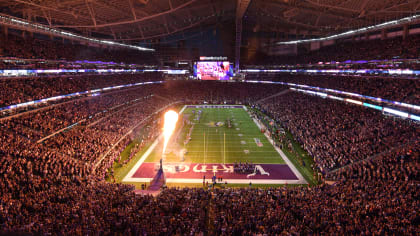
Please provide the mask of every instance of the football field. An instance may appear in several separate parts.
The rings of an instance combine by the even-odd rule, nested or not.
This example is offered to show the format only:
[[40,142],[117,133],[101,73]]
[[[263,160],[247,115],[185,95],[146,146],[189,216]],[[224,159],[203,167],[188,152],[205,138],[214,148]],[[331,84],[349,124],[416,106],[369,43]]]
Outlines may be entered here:
[[239,105],[185,105],[181,111],[176,130],[172,136],[165,153],[163,155],[163,138],[158,138],[145,153],[123,180],[123,182],[148,182],[153,178],[159,166],[159,160],[163,158],[163,169],[168,183],[200,183],[204,180],[209,180],[213,176],[222,177],[224,182],[233,183],[284,184],[305,184],[306,181],[281,150],[273,146],[271,140],[262,132],[257,121],[250,116],[245,106]]

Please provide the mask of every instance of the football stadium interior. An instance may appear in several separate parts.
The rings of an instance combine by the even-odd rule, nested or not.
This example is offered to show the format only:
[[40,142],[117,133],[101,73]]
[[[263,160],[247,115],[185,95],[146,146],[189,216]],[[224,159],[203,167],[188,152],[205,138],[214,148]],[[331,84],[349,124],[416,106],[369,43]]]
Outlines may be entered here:
[[420,0],[0,0],[0,235],[420,235]]

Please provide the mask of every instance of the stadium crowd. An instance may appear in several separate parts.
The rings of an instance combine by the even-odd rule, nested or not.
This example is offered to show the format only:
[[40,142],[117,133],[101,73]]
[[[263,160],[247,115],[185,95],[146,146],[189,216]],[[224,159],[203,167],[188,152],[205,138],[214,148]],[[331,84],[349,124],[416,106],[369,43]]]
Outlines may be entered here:
[[143,74],[129,74],[107,75],[86,75],[64,76],[38,77],[6,78],[2,78],[0,81],[0,90],[5,92],[0,94],[0,108],[5,106],[27,102],[56,96],[63,95],[90,90],[120,85],[124,85],[155,80],[160,80],[163,76],[159,73],[147,73]]
[[[163,108],[168,102],[161,99],[155,99],[148,94],[154,89],[149,86],[149,90],[139,89],[90,98],[91,100],[76,101],[59,106],[51,107],[49,112],[41,111],[36,111],[16,117],[1,120],[1,140],[0,153],[5,157],[3,161],[4,173],[1,177],[8,188],[10,192],[19,191],[22,186],[18,184],[22,181],[32,181],[33,167],[36,174],[44,178],[56,175],[70,177],[85,177],[91,175],[94,170],[91,166],[98,166],[97,162],[100,155],[102,155],[124,134],[159,108]],[[26,172],[21,167],[10,168],[14,165],[21,162],[29,163],[30,172],[26,174],[31,176],[28,180],[28,176],[17,174],[21,171]],[[96,169],[97,176],[103,176],[106,169],[102,166]],[[67,126],[75,121],[79,121],[77,125]],[[53,134],[59,132],[49,140],[47,136]],[[85,106],[79,106],[81,101]],[[131,112],[123,112],[129,109]],[[62,129],[68,127],[67,131]],[[42,137],[47,139],[42,141]],[[18,178],[14,182],[13,178]]]
[[316,64],[319,62],[332,62],[330,61],[343,62],[350,60],[356,61],[358,60],[409,59],[417,59],[420,53],[418,45],[420,44],[420,34],[416,34],[414,35],[409,35],[405,40],[401,36],[383,40],[381,39],[350,41],[338,41],[334,44],[323,47],[319,50],[312,51],[297,49],[301,51],[298,56],[270,56],[263,54],[255,57],[254,61],[249,62],[249,64],[260,65],[285,64],[293,65],[300,64]]
[[20,35],[9,32],[9,34],[0,34],[0,57],[11,57],[27,59],[38,59],[61,60],[73,61],[84,60],[122,63],[156,65],[157,61],[153,53],[146,51],[110,48],[92,47],[79,44],[76,42],[53,40],[43,38],[42,35],[34,34],[32,37],[27,34],[25,38]]
[[[413,104],[420,104],[420,95],[418,92],[420,89],[420,79],[407,79],[396,77],[397,78],[381,77],[346,76],[318,75],[299,75],[264,73],[251,73],[246,76],[246,80],[273,81],[277,81],[298,84],[338,90],[369,96]],[[341,97],[346,95],[340,94]]]
[[249,189],[236,189],[218,190],[213,191],[215,234],[220,235],[280,235],[321,234],[384,235],[390,234],[403,235],[414,235],[419,233],[420,217],[417,210],[419,206],[419,185],[418,181],[420,176],[418,142],[417,147],[409,151],[413,146],[383,155],[375,159],[342,171],[339,175],[338,181],[333,185],[324,184],[316,187],[298,187],[290,188],[286,187],[262,189],[255,188]]
[[[383,116],[380,112],[353,105],[292,92],[287,92],[273,98],[260,100],[287,90],[287,86],[271,84],[169,81],[163,84],[148,85],[106,92],[92,96],[74,98],[38,109],[0,118],[0,234],[60,234],[83,235],[89,234],[160,235],[231,235],[364,234],[420,235],[420,217],[418,211],[420,204],[419,125],[410,121]],[[258,109],[268,115],[283,128],[288,130],[314,159],[316,166],[330,182],[314,186],[263,188],[166,188],[156,197],[135,194],[133,186],[105,182],[110,165],[119,161],[119,154],[129,143],[140,136],[142,141],[134,150],[139,151],[159,134],[161,111],[172,106],[176,102],[195,104],[245,104]],[[1,79],[0,84],[0,107],[47,97],[116,85],[162,79],[160,74],[142,75],[78,76]],[[8,57],[76,60],[83,59],[144,63],[146,59],[130,53],[30,38],[22,41],[20,36],[0,36],[0,56]],[[267,79],[338,89],[395,100],[419,104],[418,80],[342,77],[275,76]],[[303,57],[302,62],[334,60],[389,58],[398,55],[407,59],[418,55],[418,36],[413,36],[402,42],[398,38],[381,41],[336,44]],[[243,163],[237,168],[242,172]]]
[[193,104],[197,103],[200,104],[204,103],[213,104],[247,104],[277,93],[287,88],[287,86],[283,86],[281,85],[275,86],[263,84],[229,83],[221,83],[209,81],[191,81],[187,82],[177,81],[168,81],[161,92],[163,94],[169,94],[174,99]]
[[0,216],[1,232],[22,232],[36,234],[50,234],[48,233],[75,235],[90,234],[110,234],[119,233],[127,235],[150,235],[175,234],[182,235],[204,232],[206,212],[205,204],[208,203],[209,193],[201,189],[170,189],[163,192],[156,198],[149,196],[136,197],[132,186],[118,184],[81,182],[78,184],[71,181],[59,181],[46,178],[41,185],[34,190],[23,193],[19,196],[23,201],[18,201],[3,195],[0,204]]
[[[51,232],[77,234],[121,232],[135,234],[192,234],[197,233],[234,234],[329,233],[338,232],[356,234],[390,233],[409,234],[418,232],[419,217],[413,210],[418,204],[418,180],[419,176],[417,128],[415,124],[384,117],[379,113],[359,107],[313,97],[293,92],[257,103],[258,99],[282,91],[286,87],[248,84],[237,84],[238,89],[227,83],[184,83],[175,82],[162,85],[149,85],[148,89],[138,89],[94,97],[93,105],[78,106],[79,101],[51,108],[51,112],[35,112],[2,121],[1,148],[2,158],[0,166],[1,177],[0,226],[2,232],[22,232],[40,234]],[[366,162],[356,163],[350,168],[327,173],[338,182],[334,186],[326,185],[307,187],[264,189],[241,189],[209,190],[189,188],[164,190],[157,198],[135,195],[129,186],[105,183],[104,177],[107,170],[130,139],[126,137],[98,166],[94,168],[103,154],[137,123],[170,102],[163,98],[182,99],[189,102],[247,102],[254,101],[253,105],[272,115],[273,119],[291,131],[315,159],[318,166],[327,172],[386,151],[390,147],[398,147],[410,144],[411,151],[406,155],[403,151],[387,153]],[[75,121],[91,116],[105,109],[111,110],[109,114],[99,116],[41,143],[34,142],[45,135]],[[159,95],[131,102],[152,92]],[[54,120],[68,121],[64,125],[49,124]],[[109,108],[120,104],[125,104],[115,110]],[[29,131],[37,131],[43,135],[36,136]],[[150,137],[159,132],[155,127]],[[92,113],[83,113],[83,107]],[[67,116],[59,115],[68,111]],[[20,124],[26,128],[17,128]]]
[[359,106],[345,105],[343,103],[318,97],[310,96],[295,92],[291,92],[285,95],[279,96],[254,105],[266,113],[285,128],[289,130],[303,147],[314,159],[321,171],[325,173],[333,169],[350,164],[358,160],[362,160],[393,147],[415,140],[418,135],[416,124],[409,121],[397,120],[383,116],[380,112],[374,112],[370,109]]

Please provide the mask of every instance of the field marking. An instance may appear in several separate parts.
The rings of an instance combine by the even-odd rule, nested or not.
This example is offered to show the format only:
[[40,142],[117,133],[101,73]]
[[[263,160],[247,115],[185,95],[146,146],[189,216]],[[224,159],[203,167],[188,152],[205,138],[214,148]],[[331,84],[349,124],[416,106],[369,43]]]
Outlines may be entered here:
[[[223,184],[225,183],[225,181],[229,184],[249,184],[250,182],[253,184],[302,184],[301,180],[297,180],[271,179],[227,179],[223,178],[223,182],[222,183],[218,182],[216,183]],[[203,183],[203,179],[201,178],[190,179],[184,178],[167,178],[165,183]],[[153,179],[151,178],[130,178],[128,182],[149,182]],[[207,182],[211,183],[211,179],[206,179],[206,183]]]
[[[241,138],[235,137],[238,136],[233,133],[227,133],[225,134],[230,135],[232,136],[232,140],[235,140],[233,141],[226,141],[226,143],[234,143],[238,140],[246,140],[253,141],[253,137],[254,138],[258,135],[249,135],[252,137],[246,137],[242,136]],[[190,141],[191,142],[197,142],[198,140],[198,138],[195,139]],[[203,135],[200,135],[199,138],[203,139]],[[269,144],[269,141],[265,141],[265,142]],[[219,135],[215,135],[213,136],[217,136]],[[207,137],[207,134],[206,135]],[[202,143],[202,140],[201,141]],[[264,143],[264,140],[263,141]]]
[[[252,148],[261,149],[267,148],[269,147],[265,147],[272,144],[269,143],[262,143],[266,145],[267,146],[257,147],[259,146],[255,145],[251,142],[248,142],[253,146],[250,146],[247,142],[243,143],[239,142],[245,140],[238,140],[235,142],[227,142],[225,143],[230,145],[228,146],[233,148],[238,147],[244,147],[242,146],[248,144],[248,146]],[[190,148],[197,148],[197,146],[200,146],[198,142],[195,142],[191,144],[189,142],[188,147]],[[210,147],[217,147],[221,145],[217,143],[213,143],[211,144],[205,144],[208,145]],[[240,144],[242,145],[239,145]]]
[[[248,138],[257,136],[255,135],[257,134],[251,135],[247,135],[242,134],[241,133],[242,137]],[[206,132],[206,137],[207,135],[210,136],[219,136],[219,135],[218,133],[212,134],[207,134]],[[192,137],[197,136],[203,136],[201,135],[192,135]],[[225,134],[230,134],[235,135],[235,133],[227,133]]]
[[[209,129],[210,127],[209,131],[214,132],[215,132],[216,129],[220,127],[213,127],[207,126]],[[239,127],[246,128],[251,128],[255,126],[241,126]],[[204,130],[206,130],[200,127],[197,127],[197,130],[201,131]],[[232,128],[229,130],[233,132],[236,130]],[[250,121],[245,121],[248,122],[252,122]],[[214,131],[211,129],[214,128]],[[203,124],[205,125],[206,125],[208,124]],[[200,123],[202,124],[204,123]],[[222,125],[221,127],[223,127]]]
[[179,114],[182,114],[186,108],[185,104],[181,110],[180,110]]
[[124,178],[122,181],[123,182],[131,182],[133,178],[129,177],[129,176],[133,176],[134,174],[143,163],[145,160],[147,158],[157,145],[159,141],[159,137],[160,138],[164,135],[162,134],[158,136],[158,137],[142,156],[139,161],[135,164],[129,172]]
[[[152,144],[142,156],[140,159],[132,168],[124,178],[122,181],[123,182],[131,182],[133,178],[132,178],[128,176],[133,176],[134,174],[143,163],[145,160],[147,158],[157,145],[159,141],[159,139],[164,135],[162,134],[158,136]],[[184,111],[186,107],[186,105],[184,105],[184,107],[180,110],[179,114],[182,114]]]
[[[147,158],[157,145],[159,141],[159,140],[162,136],[162,134],[158,136],[153,143],[148,149],[142,156],[140,160],[136,163],[122,181],[123,182],[139,182],[139,181],[132,181],[139,178],[132,178],[128,176],[133,176],[134,174],[143,163],[145,160]],[[181,114],[184,112],[188,105],[184,105],[182,109],[180,110],[179,114]],[[242,108],[246,110],[245,106],[242,106]],[[150,178],[149,182],[151,180]]]
[[[168,162],[170,161],[166,162],[169,165],[177,165],[175,164],[190,165],[198,164],[205,165],[222,165],[223,163],[210,162],[208,163],[198,163],[189,161],[185,162],[175,161]],[[260,164],[267,165],[287,165],[286,163],[270,162],[265,162],[261,163],[253,163],[260,165]],[[232,161],[234,162],[228,162],[224,164],[229,165],[234,165],[235,163],[236,162],[238,163],[238,161]],[[143,162],[146,163],[156,163],[154,162]],[[164,165],[166,165],[165,163]]]
[[[238,142],[226,142],[227,146],[228,144],[230,148],[239,148],[243,147],[248,144],[248,148],[249,147],[252,149],[265,149],[269,148],[268,145],[272,145],[269,143],[264,144],[267,146],[259,147],[251,143],[252,145],[252,146],[247,143],[248,142],[243,143],[243,144],[239,142],[239,139]],[[197,149],[200,145],[197,145],[200,143],[196,143],[193,145],[188,145],[188,148],[191,148],[191,150]],[[210,145],[206,144],[210,147],[215,148],[220,147],[220,143],[219,145],[213,144]],[[274,149],[273,151],[275,152]]]
[[[226,157],[230,159],[234,158],[238,161],[250,161],[249,158],[245,158],[247,157],[243,155],[243,151],[242,150],[241,155],[234,155],[228,156]],[[277,155],[275,156],[263,156],[267,159],[270,159],[271,161],[276,158],[278,158],[278,153],[276,152]],[[278,162],[276,163],[259,162],[256,164],[282,164],[286,165],[286,163],[285,162],[281,163]],[[218,155],[216,156],[206,156],[209,158],[221,158],[223,157]],[[196,156],[197,159],[200,156]],[[203,164],[207,164],[209,163],[205,163]],[[187,160],[189,161],[188,158]],[[222,164],[224,163],[219,163]]]
[[[274,153],[279,154],[275,151],[254,151],[251,149],[247,149],[253,152],[254,153]],[[190,153],[202,153],[202,151],[188,151],[188,155]],[[243,151],[226,151],[226,153],[230,153],[241,152]],[[207,151],[207,153],[218,153],[221,151]],[[237,146],[243,148],[247,148],[248,147],[241,146]],[[258,148],[254,149],[257,150],[258,150]],[[242,150],[244,149],[240,149]]]
[[[299,184],[308,184],[308,183],[302,175],[297,169],[294,165],[283,152],[282,150],[275,145],[274,146],[274,142],[270,136],[269,136],[266,131],[264,134],[274,148],[280,155],[295,175],[296,176],[297,176],[300,182]],[[252,118],[252,119],[257,126],[261,129],[262,128],[258,121],[256,119]]]

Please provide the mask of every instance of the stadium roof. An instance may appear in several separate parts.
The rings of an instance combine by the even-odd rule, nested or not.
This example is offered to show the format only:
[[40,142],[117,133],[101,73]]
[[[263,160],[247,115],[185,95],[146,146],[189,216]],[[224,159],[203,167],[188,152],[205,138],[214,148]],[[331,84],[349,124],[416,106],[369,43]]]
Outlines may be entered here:
[[[63,29],[78,33],[87,36],[129,43],[140,42],[146,39],[161,38],[188,30],[195,30],[200,31],[219,23],[227,21],[234,22],[237,12],[237,8],[243,0],[0,0],[1,13],[44,24],[54,28]],[[295,38],[306,38],[316,36],[325,36],[401,18],[413,15],[420,12],[420,0],[250,0],[244,15],[244,25],[242,30],[254,32],[260,31],[271,32],[278,32],[285,35],[291,35]]]

